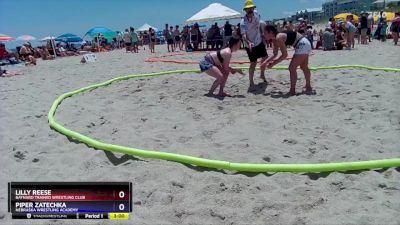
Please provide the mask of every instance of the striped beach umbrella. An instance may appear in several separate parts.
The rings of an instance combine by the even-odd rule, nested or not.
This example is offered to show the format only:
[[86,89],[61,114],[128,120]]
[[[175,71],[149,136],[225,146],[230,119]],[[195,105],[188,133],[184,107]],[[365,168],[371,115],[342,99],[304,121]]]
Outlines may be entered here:
[[7,41],[14,40],[16,39],[12,37],[4,34],[0,34],[0,41]]
[[30,35],[22,35],[16,38],[18,39],[15,40],[25,41],[29,41],[36,40],[36,38]]

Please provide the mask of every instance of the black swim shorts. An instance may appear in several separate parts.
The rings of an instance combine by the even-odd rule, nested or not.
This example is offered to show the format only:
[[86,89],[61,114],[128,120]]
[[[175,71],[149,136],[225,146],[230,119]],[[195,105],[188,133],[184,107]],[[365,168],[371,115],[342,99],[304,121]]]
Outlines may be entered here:
[[260,44],[254,47],[253,47],[251,51],[250,50],[249,48],[246,48],[246,51],[248,55],[250,62],[255,62],[260,58],[268,57],[268,54],[266,50],[265,44],[262,41]]

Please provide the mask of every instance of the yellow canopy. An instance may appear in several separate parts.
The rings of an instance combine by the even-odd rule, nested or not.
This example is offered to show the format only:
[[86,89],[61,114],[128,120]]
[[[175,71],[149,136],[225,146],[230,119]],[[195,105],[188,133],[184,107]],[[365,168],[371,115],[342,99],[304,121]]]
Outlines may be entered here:
[[337,15],[333,18],[336,20],[341,20],[345,21],[348,15],[354,16],[353,17],[354,21],[357,22],[359,21],[359,17],[356,15],[349,13],[342,13]]
[[[383,15],[384,19],[385,17],[387,22],[391,22],[395,17],[395,13],[391,12],[383,12],[382,17]],[[379,21],[380,15],[375,15],[374,17],[374,21],[375,23]]]

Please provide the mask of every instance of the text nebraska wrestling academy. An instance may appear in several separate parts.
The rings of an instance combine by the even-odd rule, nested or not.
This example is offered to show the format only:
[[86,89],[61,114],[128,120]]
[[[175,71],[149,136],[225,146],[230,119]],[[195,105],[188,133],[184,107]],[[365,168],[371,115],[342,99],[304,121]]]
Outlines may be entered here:
[[79,208],[67,208],[67,206],[65,202],[16,202],[15,205],[15,211],[18,212],[77,212]]

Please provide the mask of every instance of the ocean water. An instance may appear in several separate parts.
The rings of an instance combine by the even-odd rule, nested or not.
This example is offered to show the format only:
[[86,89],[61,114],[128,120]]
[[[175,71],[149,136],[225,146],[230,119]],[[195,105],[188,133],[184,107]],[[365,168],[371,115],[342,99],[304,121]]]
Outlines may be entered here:
[[[5,45],[7,50],[14,51],[16,51],[16,47],[18,46],[22,46],[25,41],[13,40],[15,41],[11,41],[3,42]],[[46,41],[31,40],[33,41],[29,41],[32,45],[34,47],[46,45]]]

